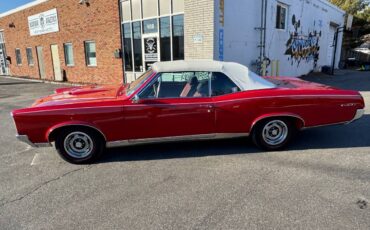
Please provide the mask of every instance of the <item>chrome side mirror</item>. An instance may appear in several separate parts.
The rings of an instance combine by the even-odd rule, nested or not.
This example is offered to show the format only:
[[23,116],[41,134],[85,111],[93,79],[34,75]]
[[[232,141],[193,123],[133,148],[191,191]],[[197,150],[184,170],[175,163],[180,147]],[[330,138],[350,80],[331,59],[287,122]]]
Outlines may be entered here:
[[136,94],[132,99],[132,101],[134,104],[138,104],[140,100],[139,96]]

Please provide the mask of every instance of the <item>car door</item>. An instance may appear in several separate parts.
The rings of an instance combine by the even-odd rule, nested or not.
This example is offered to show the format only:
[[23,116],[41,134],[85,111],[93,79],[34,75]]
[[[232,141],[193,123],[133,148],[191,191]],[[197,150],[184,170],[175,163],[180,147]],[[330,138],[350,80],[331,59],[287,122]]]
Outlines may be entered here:
[[211,91],[212,99],[214,103],[216,132],[219,133],[227,133],[231,134],[244,133],[248,132],[249,125],[248,120],[253,111],[253,108],[246,108],[249,107],[248,102],[240,97],[240,93],[241,94],[246,92],[240,92],[240,88],[227,76],[222,73],[216,72],[212,73],[211,82]]
[[133,141],[139,139],[169,137],[182,139],[186,136],[200,135],[200,137],[211,137],[215,131],[215,115],[213,107],[213,103],[209,91],[209,72],[182,72],[180,73],[162,73],[153,78],[151,82],[142,90],[138,94],[139,101],[133,100],[131,106],[126,107],[124,113],[125,122],[131,127],[128,138]]

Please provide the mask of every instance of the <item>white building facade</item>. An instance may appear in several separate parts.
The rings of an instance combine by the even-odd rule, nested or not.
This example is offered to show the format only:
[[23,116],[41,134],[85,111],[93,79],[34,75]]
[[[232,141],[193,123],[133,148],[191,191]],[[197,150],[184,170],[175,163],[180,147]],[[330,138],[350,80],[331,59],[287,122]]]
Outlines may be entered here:
[[[180,0],[124,0],[121,5],[123,32],[123,48],[126,78],[129,83],[144,71],[148,69],[153,62],[160,61],[200,59],[209,59],[238,62],[247,66],[252,70],[263,75],[280,76],[301,76],[313,71],[319,71],[322,66],[331,66],[335,55],[336,56],[335,67],[339,66],[340,48],[334,53],[334,37],[337,29],[344,25],[345,12],[325,0]],[[339,48],[342,43],[342,35],[340,32],[336,41]]]

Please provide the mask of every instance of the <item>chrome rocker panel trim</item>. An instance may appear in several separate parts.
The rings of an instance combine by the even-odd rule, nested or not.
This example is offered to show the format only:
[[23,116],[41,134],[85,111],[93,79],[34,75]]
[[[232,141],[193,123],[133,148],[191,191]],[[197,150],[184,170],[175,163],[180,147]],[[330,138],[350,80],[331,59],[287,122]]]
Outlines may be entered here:
[[113,148],[127,146],[146,144],[173,142],[189,141],[196,140],[194,141],[201,140],[208,140],[223,139],[234,138],[243,137],[247,137],[250,135],[247,133],[217,133],[215,134],[202,134],[198,135],[176,136],[170,137],[152,138],[138,139],[107,142],[106,147],[109,148]]
[[52,146],[51,143],[34,143],[30,141],[27,135],[16,135],[16,136],[18,140],[31,146],[32,147],[36,148],[43,147],[50,147]]

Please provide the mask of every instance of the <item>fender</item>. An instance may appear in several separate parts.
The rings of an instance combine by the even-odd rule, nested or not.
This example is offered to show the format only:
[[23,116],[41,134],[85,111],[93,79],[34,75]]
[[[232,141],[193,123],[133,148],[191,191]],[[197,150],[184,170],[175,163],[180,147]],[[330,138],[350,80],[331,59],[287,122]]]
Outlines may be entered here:
[[67,121],[69,122],[65,122],[55,125],[47,130],[45,137],[48,141],[50,144],[50,139],[49,139],[51,134],[56,130],[63,127],[76,126],[88,127],[93,129],[97,131],[104,137],[105,141],[107,141],[107,139],[104,133],[97,127],[93,124],[87,122],[81,121]]
[[251,127],[249,131],[251,132],[256,124],[260,121],[267,118],[280,117],[291,117],[296,118],[302,122],[302,127],[300,128],[304,128],[305,127],[305,123],[304,119],[300,116],[292,113],[271,113],[273,114],[268,114],[262,115],[256,118],[252,123]]

